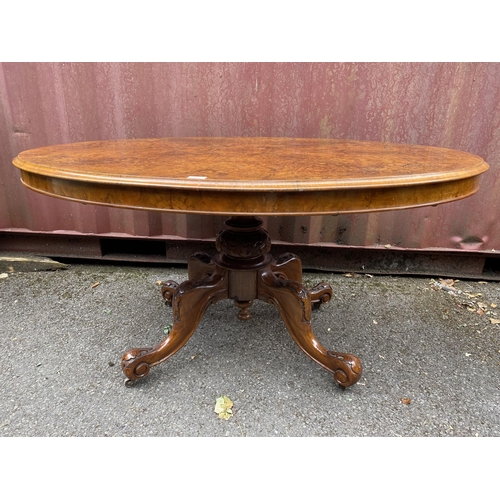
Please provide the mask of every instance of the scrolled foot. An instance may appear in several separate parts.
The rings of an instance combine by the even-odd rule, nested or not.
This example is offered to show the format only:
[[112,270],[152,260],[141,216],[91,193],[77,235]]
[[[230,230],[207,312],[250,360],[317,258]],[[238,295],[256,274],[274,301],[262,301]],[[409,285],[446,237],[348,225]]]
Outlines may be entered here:
[[336,383],[344,389],[358,382],[362,373],[362,366],[360,361],[356,356],[346,353],[340,353],[329,350],[327,350],[327,357],[332,358],[329,369],[332,371]]
[[146,377],[149,373],[151,367],[148,359],[156,351],[152,348],[144,349],[136,348],[128,351],[123,355],[121,363],[122,370],[129,381],[134,381],[138,379]]
[[314,309],[319,309],[321,305],[326,303],[330,301],[333,294],[332,288],[328,283],[322,282],[307,291],[311,301]]
[[165,301],[165,304],[171,305],[175,291],[178,287],[180,285],[176,282],[172,280],[168,280],[168,281],[163,282],[161,290],[162,295]]

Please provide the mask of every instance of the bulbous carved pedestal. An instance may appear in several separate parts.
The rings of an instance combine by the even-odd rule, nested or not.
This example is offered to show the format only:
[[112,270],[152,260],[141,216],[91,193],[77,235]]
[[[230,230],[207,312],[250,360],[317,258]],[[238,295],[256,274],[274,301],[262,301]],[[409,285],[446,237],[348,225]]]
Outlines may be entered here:
[[226,220],[226,229],[219,234],[216,243],[218,252],[213,259],[202,253],[195,254],[188,260],[188,280],[179,285],[171,280],[164,283],[162,289],[163,298],[173,306],[173,326],[167,337],[155,347],[128,350],[122,357],[122,368],[127,378],[126,384],[130,385],[136,380],[147,376],[151,367],[163,362],[183,347],[192,335],[209,305],[223,299],[233,299],[239,309],[238,318],[245,321],[250,318],[249,308],[254,300],[259,299],[272,304],[277,308],[292,338],[308,356],[333,374],[336,382],[344,388],[356,383],[361,377],[362,367],[358,358],[350,354],[331,351],[322,346],[314,335],[311,326],[311,309],[330,300],[333,289],[326,283],[320,283],[309,291],[302,283],[302,266],[299,258],[291,253],[284,254],[274,261],[270,253],[271,241],[259,218],[238,216]]

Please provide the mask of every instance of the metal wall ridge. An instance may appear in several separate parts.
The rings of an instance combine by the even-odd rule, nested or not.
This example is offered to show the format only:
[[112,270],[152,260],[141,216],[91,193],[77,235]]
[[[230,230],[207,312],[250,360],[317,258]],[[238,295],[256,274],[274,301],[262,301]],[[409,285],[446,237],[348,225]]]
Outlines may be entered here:
[[[275,258],[284,253],[293,253],[299,256],[305,270],[327,271],[344,273],[404,275],[480,279],[500,281],[500,259],[493,253],[482,253],[459,250],[454,251],[438,249],[428,250],[389,249],[374,247],[352,247],[333,245],[313,245],[273,241],[271,252]],[[153,238],[106,236],[53,233],[10,231],[0,231],[0,248],[4,252],[16,253],[24,252],[54,259],[87,260],[121,263],[137,263],[163,265],[186,264],[190,255],[201,251],[213,256],[215,252],[214,239],[202,240],[164,237],[160,238]]]
[[432,207],[365,214],[304,217],[267,217],[265,225],[274,241],[313,246],[329,245],[362,249],[394,247],[414,251],[434,249],[452,252],[462,251],[492,256],[500,247],[499,212],[500,200],[500,63],[0,63],[0,231],[20,230],[50,234],[121,235],[145,239],[164,238],[202,241],[212,239],[223,226],[224,217],[159,213],[94,206],[47,197],[30,191],[21,185],[18,172],[10,162],[20,151],[40,146],[81,141],[148,137],[217,136],[318,137],[430,145],[463,150],[484,157],[491,169],[481,177],[479,192],[467,199]]

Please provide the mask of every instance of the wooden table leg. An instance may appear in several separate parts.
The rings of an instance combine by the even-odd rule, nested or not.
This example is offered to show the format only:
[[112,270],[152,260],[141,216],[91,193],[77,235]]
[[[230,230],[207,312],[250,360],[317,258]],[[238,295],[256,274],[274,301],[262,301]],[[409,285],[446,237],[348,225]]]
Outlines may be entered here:
[[333,374],[336,382],[343,387],[347,387],[356,383],[361,378],[362,368],[360,360],[352,354],[342,353],[329,350],[321,345],[312,331],[311,322],[312,296],[316,298],[320,295],[324,297],[331,297],[331,289],[323,294],[324,284],[318,285],[316,292],[311,293],[299,282],[282,278],[274,272],[271,267],[260,272],[258,283],[258,298],[276,306],[291,336],[297,344],[308,356]]
[[220,300],[227,298],[227,271],[223,270],[218,270],[198,281],[186,281],[176,287],[172,286],[173,282],[168,282],[170,288],[173,293],[172,302],[174,320],[172,329],[166,338],[156,346],[148,348],[137,348],[127,351],[122,358],[122,369],[127,378],[126,385],[130,385],[136,380],[147,376],[151,367],[161,363],[174,354],[184,346],[191,336],[202,318],[208,306]]

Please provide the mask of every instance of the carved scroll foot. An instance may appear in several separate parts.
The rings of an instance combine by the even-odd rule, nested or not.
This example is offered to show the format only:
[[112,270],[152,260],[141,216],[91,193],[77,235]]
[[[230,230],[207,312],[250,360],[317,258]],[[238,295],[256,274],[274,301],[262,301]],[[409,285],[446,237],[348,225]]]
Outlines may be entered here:
[[223,271],[216,272],[199,281],[187,281],[175,287],[171,285],[164,285],[169,293],[173,288],[173,297],[172,301],[174,321],[171,331],[165,339],[155,347],[130,349],[122,357],[122,370],[129,381],[141,379],[148,375],[150,368],[164,361],[182,348],[189,339],[198,325],[208,306],[220,300],[227,298],[227,273]]
[[162,285],[161,292],[164,299],[166,305],[172,305],[172,302],[175,291],[179,286],[180,285],[176,282],[172,280],[169,280],[162,283]]
[[327,302],[331,299],[333,292],[331,287],[328,283],[322,282],[307,291],[311,301],[314,309],[319,309],[321,305]]
[[302,284],[296,281],[279,278],[270,268],[261,272],[258,286],[259,298],[276,306],[290,334],[299,347],[312,359],[333,374],[335,380],[340,386],[347,387],[354,384],[360,379],[362,371],[361,363],[358,358],[351,354],[335,352],[327,349],[320,344],[313,332],[310,324],[312,304],[310,294]]

